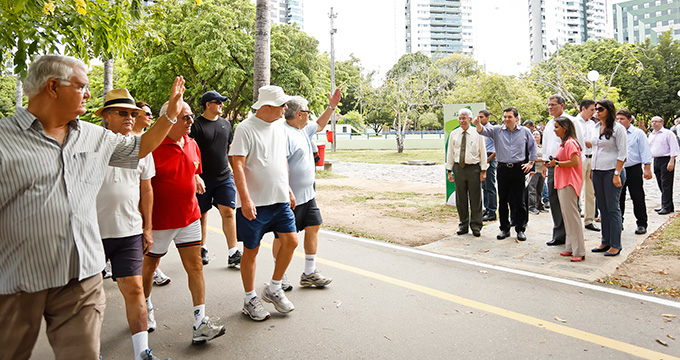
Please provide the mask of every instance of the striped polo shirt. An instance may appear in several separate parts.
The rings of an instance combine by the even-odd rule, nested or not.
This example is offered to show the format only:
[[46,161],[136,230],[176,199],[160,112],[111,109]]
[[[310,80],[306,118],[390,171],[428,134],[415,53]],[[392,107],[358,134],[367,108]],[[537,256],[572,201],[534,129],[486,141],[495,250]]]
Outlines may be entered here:
[[126,137],[90,123],[74,120],[69,123],[68,133],[62,145],[46,134],[40,121],[24,108],[17,108],[15,115],[0,120],[0,294],[11,294],[19,292],[34,292],[66,285],[72,278],[81,280],[96,274],[104,268],[105,257],[97,223],[96,199],[108,165],[133,169],[137,167],[140,142],[140,136]]

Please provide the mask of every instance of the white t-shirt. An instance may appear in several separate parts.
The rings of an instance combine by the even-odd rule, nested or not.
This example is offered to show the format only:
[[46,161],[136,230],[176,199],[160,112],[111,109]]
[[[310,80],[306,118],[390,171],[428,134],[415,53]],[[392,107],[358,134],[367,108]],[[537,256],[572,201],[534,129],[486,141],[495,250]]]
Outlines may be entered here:
[[155,167],[152,154],[148,154],[145,158],[139,160],[137,169],[128,169],[109,166],[106,171],[103,184],[97,196],[97,212],[100,231],[102,239],[126,237],[141,234],[143,230],[142,217],[139,210],[140,192],[140,179],[148,180],[155,176]]
[[311,122],[301,129],[294,128],[287,123],[285,125],[288,143],[288,148],[287,155],[289,170],[289,183],[298,204],[303,204],[315,198],[315,192],[313,186],[315,179],[315,165],[313,157],[313,144],[310,136],[316,132],[318,128],[318,123]]
[[[229,156],[245,156],[245,175],[249,194],[253,203],[257,207],[290,202],[287,162],[286,158],[287,152],[287,140],[283,118],[270,123],[266,122],[253,115],[239,124],[236,128]],[[241,199],[237,192],[236,201],[236,207],[241,208]]]

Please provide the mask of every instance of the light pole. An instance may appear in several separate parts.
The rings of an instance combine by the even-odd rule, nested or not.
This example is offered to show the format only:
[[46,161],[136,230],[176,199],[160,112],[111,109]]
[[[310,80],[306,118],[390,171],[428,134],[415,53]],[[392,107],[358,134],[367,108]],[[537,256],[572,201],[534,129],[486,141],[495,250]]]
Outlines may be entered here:
[[[331,50],[331,94],[333,94],[335,90],[335,76],[334,41],[334,36],[337,30],[334,26],[334,19],[337,18],[337,13],[333,13],[333,7],[331,7],[329,15],[330,21]],[[335,112],[332,113],[331,120],[332,141],[331,148],[331,152],[336,152],[336,121]]]
[[587,75],[588,79],[592,82],[593,86],[593,100],[596,100],[596,82],[600,77],[600,75],[598,71],[596,70],[591,70]]

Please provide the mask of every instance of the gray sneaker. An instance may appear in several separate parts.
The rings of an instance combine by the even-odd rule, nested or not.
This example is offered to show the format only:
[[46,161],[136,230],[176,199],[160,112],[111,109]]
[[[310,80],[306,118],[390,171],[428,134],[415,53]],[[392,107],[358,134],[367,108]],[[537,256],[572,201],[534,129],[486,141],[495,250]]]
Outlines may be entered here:
[[240,251],[238,249],[234,254],[228,257],[228,266],[229,268],[233,268],[240,264],[242,255]]
[[[161,360],[161,359],[153,355],[151,350],[150,349],[146,349],[140,354],[140,358],[143,360]],[[170,358],[168,358],[164,360],[173,360]]]
[[286,274],[284,272],[284,275],[282,279],[282,289],[285,291],[290,291],[294,288],[293,287],[291,283],[288,279]]
[[313,274],[307,275],[302,273],[300,281],[300,285],[304,287],[313,287],[311,286],[320,287],[324,287],[328,285],[332,282],[332,278],[326,277],[322,275],[316,269]]
[[147,328],[149,333],[154,331],[156,328],[156,323],[154,311],[153,307],[147,307]]
[[262,297],[264,301],[273,304],[277,311],[284,313],[288,313],[294,310],[294,305],[289,301],[284,293],[283,289],[280,289],[273,293],[270,290],[268,284],[264,284],[266,285],[262,291]]
[[246,303],[244,300],[244,305],[242,310],[243,314],[247,315],[253,320],[258,321],[262,321],[267,319],[270,317],[270,313],[266,310],[263,307],[259,297],[255,297]]
[[214,339],[225,334],[226,330],[224,326],[214,324],[206,315],[202,320],[202,321],[198,328],[194,329],[193,330],[192,344],[202,344],[209,340]]

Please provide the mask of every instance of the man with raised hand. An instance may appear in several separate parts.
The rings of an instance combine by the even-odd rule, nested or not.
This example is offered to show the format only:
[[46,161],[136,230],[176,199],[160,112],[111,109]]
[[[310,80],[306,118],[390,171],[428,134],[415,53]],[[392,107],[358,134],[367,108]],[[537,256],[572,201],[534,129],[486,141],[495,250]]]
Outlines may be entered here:
[[144,158],[162,142],[176,118],[184,91],[184,79],[177,77],[172,86],[167,114],[142,136],[125,136],[111,132],[98,125],[80,121],[78,117],[86,112],[86,101],[90,96],[86,64],[72,57],[57,55],[43,55],[30,64],[23,91],[29,99],[27,108],[17,108],[14,116],[0,120],[0,212],[0,318],[3,322],[0,332],[0,347],[3,357],[10,359],[28,359],[36,342],[43,317],[46,323],[46,332],[56,359],[95,359],[100,357],[100,337],[105,301],[101,272],[105,265],[105,255],[97,222],[96,199],[108,165],[134,169],[138,167],[138,159]]
[[245,292],[243,312],[255,321],[263,321],[271,316],[263,307],[255,289],[255,275],[256,257],[260,247],[260,241],[265,233],[273,231],[278,234],[281,245],[275,256],[276,260],[274,272],[270,283],[265,285],[261,292],[262,298],[266,301],[273,304],[278,312],[287,313],[294,310],[294,306],[287,298],[282,288],[282,279],[298,244],[298,240],[294,214],[291,207],[295,208],[295,198],[288,184],[287,139],[282,118],[286,107],[286,102],[291,99],[280,87],[267,85],[260,88],[258,101],[251,106],[256,112],[237,126],[229,155],[232,159],[236,187],[238,192],[236,217],[238,240],[243,242],[244,250],[241,262],[241,275]]
[[[151,154],[140,160],[136,169],[127,169],[108,166],[102,186],[97,196],[97,216],[106,258],[111,260],[112,276],[124,298],[128,324],[132,337],[134,360],[159,359],[151,354],[148,342],[147,319],[142,280],[142,272],[143,254],[149,250],[153,243],[152,231],[151,208],[153,201],[153,191],[151,187],[151,179],[155,174],[153,158]],[[133,98],[126,89],[115,89],[107,92],[105,105],[94,113],[102,118],[101,125],[115,133],[130,137],[137,115],[143,110],[136,106]]]
[[196,194],[201,212],[202,245],[201,250],[202,261],[205,266],[209,263],[208,251],[205,242],[207,232],[208,212],[214,205],[218,208],[222,221],[222,229],[227,241],[228,253],[227,266],[231,268],[240,264],[241,258],[241,252],[237,249],[236,226],[234,213],[236,189],[228,158],[228,151],[233,140],[232,126],[229,121],[222,117],[223,102],[229,99],[215,91],[207,91],[201,98],[201,106],[204,110],[203,114],[195,119],[190,135],[198,144],[201,154],[201,163],[204,171],[200,176],[205,184],[205,192]]
[[[318,241],[318,234],[322,220],[321,214],[316,202],[314,185],[316,172],[313,152],[314,148],[311,136],[324,129],[340,100],[341,96],[340,90],[336,89],[335,93],[329,97],[329,105],[319,117],[316,122],[309,122],[309,114],[308,101],[302,97],[296,96],[286,103],[287,108],[285,114],[286,123],[284,127],[287,135],[287,156],[289,171],[289,183],[295,199],[294,212],[297,232],[305,230],[304,242],[305,258],[305,267],[300,279],[300,285],[304,287],[324,287],[331,283],[332,279],[320,274],[316,268],[316,257]],[[284,274],[282,285],[284,291],[292,290],[292,286]],[[273,251],[274,257],[278,253],[281,244],[277,236],[274,241]]]

